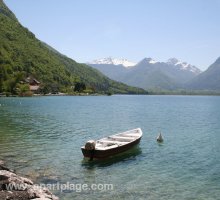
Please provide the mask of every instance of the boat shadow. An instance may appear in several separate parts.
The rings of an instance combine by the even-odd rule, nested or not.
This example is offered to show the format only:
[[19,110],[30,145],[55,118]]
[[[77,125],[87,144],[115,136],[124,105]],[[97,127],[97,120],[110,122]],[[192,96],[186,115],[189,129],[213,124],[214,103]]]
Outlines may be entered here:
[[143,152],[142,151],[139,145],[137,145],[127,151],[114,156],[109,157],[104,159],[99,160],[95,159],[92,161],[86,158],[83,159],[81,165],[86,168],[91,169],[97,167],[107,167],[117,163],[128,161],[131,161],[136,159],[138,155],[139,155]]

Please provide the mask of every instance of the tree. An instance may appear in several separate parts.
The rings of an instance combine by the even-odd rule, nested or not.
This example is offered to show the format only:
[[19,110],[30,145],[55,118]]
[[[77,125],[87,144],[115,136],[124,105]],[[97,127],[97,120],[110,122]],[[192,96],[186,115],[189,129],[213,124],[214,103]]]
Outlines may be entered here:
[[0,67],[0,93],[4,92],[3,91],[3,70],[1,66]]
[[86,89],[86,87],[85,83],[81,82],[77,82],[75,85],[74,91],[77,92],[81,92]]
[[33,94],[31,92],[28,84],[17,84],[16,86],[18,95],[21,96],[30,96]]

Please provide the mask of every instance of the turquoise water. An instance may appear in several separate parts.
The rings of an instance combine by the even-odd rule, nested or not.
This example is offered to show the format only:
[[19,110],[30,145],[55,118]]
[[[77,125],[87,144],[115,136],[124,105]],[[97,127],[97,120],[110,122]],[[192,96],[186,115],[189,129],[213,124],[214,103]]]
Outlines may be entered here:
[[[83,183],[92,184],[113,184],[114,189],[110,191],[95,191],[91,190],[78,192],[74,191],[53,191],[63,199],[143,199],[156,200],[189,199],[212,200],[220,199],[220,97],[200,96],[106,96],[93,97],[44,97],[22,98],[0,98],[0,159],[6,160],[9,166],[16,169],[18,173],[28,176],[38,183],[64,183],[69,182],[75,184]],[[102,162],[87,162],[83,158],[80,148],[88,139],[98,139],[107,135],[131,129],[141,126],[143,133],[143,137],[139,146],[126,153]],[[157,144],[155,138],[160,130],[165,140],[163,144]]]

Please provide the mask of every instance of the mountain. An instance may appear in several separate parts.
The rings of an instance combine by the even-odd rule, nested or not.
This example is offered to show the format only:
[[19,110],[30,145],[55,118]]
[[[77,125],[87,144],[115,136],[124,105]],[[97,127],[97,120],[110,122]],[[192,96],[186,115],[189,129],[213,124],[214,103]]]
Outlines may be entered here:
[[[88,64],[96,69],[97,69],[107,76],[114,80],[122,82],[133,86],[140,87],[146,89],[151,89],[156,88],[173,90],[174,89],[183,88],[185,83],[191,80],[196,76],[202,72],[196,67],[185,62],[182,62],[173,57],[166,62],[158,62],[151,58],[143,58],[140,62],[136,63],[123,59],[109,58],[105,58],[86,63]],[[131,63],[130,65],[126,65],[127,63]]]
[[17,19],[13,12],[4,4],[3,0],[0,0],[0,13],[4,15],[13,20],[17,21]]
[[123,81],[122,77],[130,70],[127,70],[137,64],[136,63],[129,61],[125,59],[119,59],[108,57],[109,58],[105,58],[92,61],[87,63],[88,65],[98,70],[110,78],[114,80],[122,82]]
[[178,67],[180,70],[189,71],[195,74],[196,75],[200,74],[201,72],[201,70],[194,66],[185,62],[182,62],[175,58],[170,58],[167,62],[167,64],[173,65]]
[[188,89],[197,90],[207,90],[220,91],[220,56],[207,70],[200,74],[191,81],[189,83],[188,82],[186,86]]
[[108,57],[109,58],[98,59],[91,62],[88,62],[88,64],[101,64],[116,65],[121,65],[125,67],[131,67],[135,65],[136,65],[136,63],[129,61],[126,59],[119,59]]
[[41,86],[49,92],[53,91],[55,87],[57,90],[66,92],[71,91],[73,85],[79,82],[85,84],[87,88],[95,92],[104,93],[108,92],[115,93],[147,93],[142,89],[128,86],[124,84],[109,79],[97,70],[92,68],[85,64],[80,64],[60,53],[48,45],[37,39],[34,34],[20,24],[16,17],[8,8],[4,3],[3,0],[0,0],[0,75],[0,93],[5,92],[16,93],[17,88],[21,85],[18,84],[27,77],[32,76],[41,82]]

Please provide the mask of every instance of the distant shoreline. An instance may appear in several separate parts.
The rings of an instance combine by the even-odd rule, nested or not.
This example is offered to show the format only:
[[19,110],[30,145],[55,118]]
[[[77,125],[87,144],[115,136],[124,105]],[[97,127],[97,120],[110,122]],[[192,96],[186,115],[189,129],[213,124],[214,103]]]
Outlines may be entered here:
[[83,93],[77,94],[68,94],[64,93],[60,94],[44,94],[46,95],[40,94],[35,94],[31,96],[26,96],[12,95],[6,96],[8,95],[0,95],[0,99],[2,97],[46,97],[51,96],[49,97],[66,96],[108,96],[121,95],[138,96],[144,96],[142,95],[151,96],[220,96],[220,92],[212,93],[205,93],[207,92],[201,93],[184,93],[186,94],[178,93],[154,93],[149,92],[149,94],[114,94],[110,95],[106,94],[97,94],[99,93],[91,94],[87,94]]
[[157,95],[161,96],[165,95],[170,96],[220,96],[220,92],[216,92],[216,93],[212,92],[208,93],[210,92],[199,93],[195,92],[196,93],[174,93],[176,92],[172,93],[173,92],[167,93],[153,93],[149,92],[149,95]]
[[58,94],[34,94],[30,96],[26,96],[12,95],[6,96],[8,95],[0,95],[0,97],[37,97],[52,96],[109,96],[106,94],[100,94],[96,93],[92,94],[81,93],[77,94],[72,94],[60,93]]

